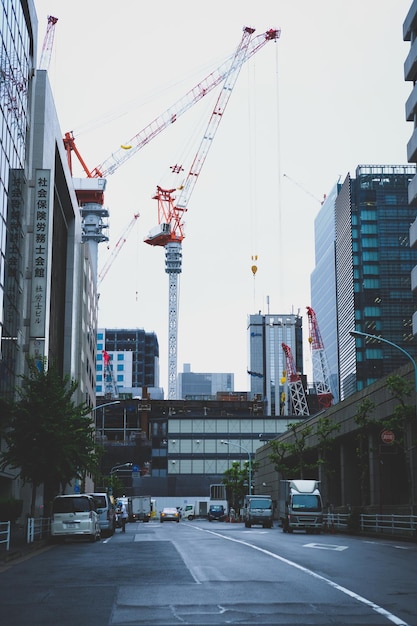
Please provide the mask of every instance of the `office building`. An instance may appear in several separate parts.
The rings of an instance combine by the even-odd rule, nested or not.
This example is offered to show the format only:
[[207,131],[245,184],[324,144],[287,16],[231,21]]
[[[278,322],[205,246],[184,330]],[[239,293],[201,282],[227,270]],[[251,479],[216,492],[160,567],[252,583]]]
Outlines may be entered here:
[[408,204],[407,188],[416,173],[415,165],[359,165],[356,170],[356,179],[348,174],[340,189],[335,202],[336,280],[340,398],[343,399],[389,373],[404,364],[404,357],[400,351],[371,338],[354,338],[349,333],[354,330],[374,335],[379,335],[412,354],[416,354],[416,345],[412,330],[412,316],[417,307],[417,295],[411,292],[411,271],[417,260],[417,251],[409,249],[409,227],[415,216],[415,212]]
[[289,346],[294,360],[297,372],[303,373],[302,316],[294,314],[287,314],[283,315],[271,314],[264,315],[260,314],[248,316],[248,339],[250,367],[248,371],[250,378],[250,390],[251,398],[257,397],[266,402],[266,415],[287,416],[289,411],[288,402],[289,397],[285,375],[287,368],[286,359],[282,344]]
[[333,403],[337,403],[339,395],[338,390],[339,386],[338,367],[337,318],[336,291],[335,224],[335,203],[340,186],[338,182],[332,189],[323,202],[320,210],[315,219],[314,225],[315,245],[315,267],[311,275],[311,305],[316,315],[327,361],[330,379],[330,384],[333,397]]
[[202,373],[192,372],[190,364],[184,364],[182,373],[178,373],[178,399],[215,399],[218,392],[231,395],[234,391],[234,374],[230,373]]
[[97,332],[96,393],[97,397],[142,397],[143,388],[146,388],[148,394],[155,399],[163,399],[163,391],[159,386],[159,344],[155,333],[149,333],[141,329],[102,329]]
[[[403,24],[403,39],[410,42],[410,48],[404,64],[404,74],[405,80],[412,83],[411,93],[406,102],[406,120],[413,124],[411,137],[407,145],[407,159],[409,163],[417,163],[417,49],[415,43],[417,36],[417,1],[414,0],[407,15]],[[411,224],[409,233],[410,239],[410,244],[413,249],[417,249],[417,173],[410,182],[408,189],[408,202],[414,209],[414,215]],[[417,264],[412,268],[411,279],[411,287],[414,293],[417,291]],[[417,334],[417,310],[415,309],[413,313],[412,322],[412,330],[415,337]]]

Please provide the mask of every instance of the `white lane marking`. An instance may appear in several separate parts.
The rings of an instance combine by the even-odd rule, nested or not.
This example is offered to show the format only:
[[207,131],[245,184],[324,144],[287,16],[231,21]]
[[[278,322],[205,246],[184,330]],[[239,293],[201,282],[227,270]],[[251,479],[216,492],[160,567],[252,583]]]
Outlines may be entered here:
[[330,544],[308,543],[310,544],[304,544],[304,547],[319,549],[325,550],[342,551],[348,549],[348,546],[344,546],[332,544],[331,544]]
[[241,544],[267,555],[288,565],[295,568],[312,577],[324,582],[333,588],[369,607],[377,613],[383,616],[397,626],[411,626],[400,618],[380,606],[347,588],[342,586],[327,578],[307,568],[285,558],[273,553],[268,550],[253,545],[245,541],[236,538],[223,535],[220,533],[196,527],[200,531],[215,535],[229,541]]

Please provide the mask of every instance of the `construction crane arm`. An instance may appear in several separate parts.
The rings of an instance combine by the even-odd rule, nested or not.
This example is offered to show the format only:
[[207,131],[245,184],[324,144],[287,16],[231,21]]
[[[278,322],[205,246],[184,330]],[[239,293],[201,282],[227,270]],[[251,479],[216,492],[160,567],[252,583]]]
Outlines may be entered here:
[[110,256],[104,264],[98,276],[98,286],[102,282],[105,277],[110,269],[114,261],[120,252],[136,222],[140,215],[141,214],[137,213],[133,217],[117,241]]
[[45,70],[49,69],[51,55],[53,46],[55,31],[55,26],[58,20],[58,18],[52,16],[48,16],[47,20],[48,20],[46,33],[43,44],[42,49],[39,66],[39,69]]
[[[70,170],[73,171],[70,160],[71,150],[75,152],[88,178],[105,178],[112,174],[124,163],[131,158],[148,143],[174,122],[191,107],[209,93],[224,80],[230,70],[230,61],[235,55],[235,53],[163,113],[157,117],[127,142],[121,146],[104,161],[91,170],[85,164],[76,148],[72,133],[66,133],[64,141],[69,159]],[[252,39],[247,47],[242,63],[250,58],[269,41],[273,41],[279,38],[281,30],[277,29],[270,29],[264,33]]]

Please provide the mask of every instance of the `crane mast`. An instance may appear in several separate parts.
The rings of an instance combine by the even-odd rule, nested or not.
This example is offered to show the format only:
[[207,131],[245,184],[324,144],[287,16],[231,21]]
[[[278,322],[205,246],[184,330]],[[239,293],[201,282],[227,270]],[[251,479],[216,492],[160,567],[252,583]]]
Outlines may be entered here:
[[329,370],[325,351],[315,311],[311,307],[307,306],[307,311],[309,327],[309,342],[311,347],[313,374],[313,380],[317,395],[319,408],[322,409],[332,406],[333,396],[331,389]]
[[290,347],[286,344],[282,342],[282,347],[286,358],[287,374],[288,386],[294,415],[307,416],[309,415],[309,410],[302,381],[301,376],[297,371],[293,355]]
[[[177,392],[177,349],[178,327],[178,277],[182,270],[182,242],[184,235],[183,215],[187,211],[188,203],[197,181],[238,77],[242,65],[247,60],[249,47],[254,29],[249,27],[244,27],[241,41],[229,66],[222,88],[215,105],[205,132],[177,201],[174,195],[176,189],[164,189],[158,186],[155,198],[158,202],[158,226],[151,230],[145,242],[154,246],[165,246],[165,272],[169,275],[168,330],[168,399],[175,399]],[[280,31],[270,30],[263,37],[263,42],[270,40],[275,40],[280,36]],[[182,167],[175,165],[172,170],[177,172],[182,171]]]

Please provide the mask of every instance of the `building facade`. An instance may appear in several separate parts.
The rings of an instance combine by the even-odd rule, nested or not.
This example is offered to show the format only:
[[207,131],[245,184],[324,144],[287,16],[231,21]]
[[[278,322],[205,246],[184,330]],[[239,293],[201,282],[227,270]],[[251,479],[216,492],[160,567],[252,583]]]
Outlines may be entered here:
[[143,389],[146,388],[148,393],[154,398],[163,398],[163,390],[159,388],[159,345],[155,332],[148,333],[141,329],[102,329],[97,332],[96,393],[97,397],[118,397],[122,394],[141,398]]
[[[406,120],[413,123],[413,128],[411,136],[407,146],[407,159],[409,163],[417,163],[417,49],[416,45],[417,33],[417,1],[414,0],[407,15],[403,24],[403,39],[410,42],[410,49],[404,64],[404,80],[412,83],[412,89],[406,103]],[[408,201],[410,206],[414,207],[414,216],[412,220],[409,233],[410,239],[410,244],[413,249],[417,249],[417,176],[416,174],[410,182],[408,189]],[[413,292],[417,292],[417,264],[412,268],[411,277],[411,285]],[[417,335],[417,310],[415,309],[413,313],[412,322],[412,330],[414,335]]]
[[[33,0],[0,0],[1,73],[0,90],[0,266],[0,396],[11,399],[20,376],[27,373],[27,357],[56,366],[62,376],[67,375],[79,383],[73,402],[95,406],[95,377],[97,310],[96,278],[89,246],[83,243],[82,221],[47,73],[36,68],[38,24]],[[16,477],[17,472],[7,468],[0,475],[0,494],[24,499],[24,515],[29,507],[26,489]],[[43,493],[39,490],[38,498],[41,503]]]
[[316,315],[328,365],[331,389],[336,404],[339,398],[338,353],[337,330],[336,272],[335,243],[335,204],[340,187],[337,183],[324,200],[314,223],[315,247],[315,266],[310,278],[311,292],[311,305]]
[[415,212],[408,204],[408,187],[416,172],[415,165],[359,165],[356,170],[356,178],[346,177],[337,196],[335,203],[337,334],[339,358],[339,391],[341,400],[377,380],[404,364],[404,357],[400,351],[371,337],[354,337],[349,333],[354,330],[373,335],[379,335],[412,354],[416,354],[416,344],[412,330],[412,316],[417,307],[417,295],[411,292],[411,271],[417,260],[417,251],[410,249],[409,240],[409,226],[415,216]]
[[178,374],[178,399],[196,399],[200,398],[210,399],[214,399],[218,392],[227,393],[234,393],[234,374],[230,373],[202,373],[192,372],[190,364],[184,364],[183,368],[183,372]]
[[289,397],[285,375],[287,368],[286,359],[282,344],[285,344],[290,347],[297,371],[303,373],[302,319],[301,315],[289,314],[282,315],[272,314],[264,315],[260,313],[256,315],[250,315],[248,319],[248,339],[250,368],[248,372],[250,379],[250,392],[252,398],[258,397],[266,402],[266,415],[289,415],[288,401]]

